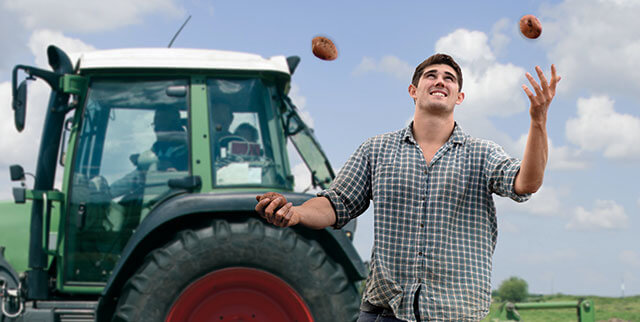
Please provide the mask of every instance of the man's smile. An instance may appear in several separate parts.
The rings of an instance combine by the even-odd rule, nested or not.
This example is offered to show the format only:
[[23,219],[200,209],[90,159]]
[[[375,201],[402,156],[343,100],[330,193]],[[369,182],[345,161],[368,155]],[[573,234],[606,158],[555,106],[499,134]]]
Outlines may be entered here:
[[446,97],[448,96],[447,92],[443,90],[441,90],[435,89],[437,90],[432,90],[430,93],[431,96]]

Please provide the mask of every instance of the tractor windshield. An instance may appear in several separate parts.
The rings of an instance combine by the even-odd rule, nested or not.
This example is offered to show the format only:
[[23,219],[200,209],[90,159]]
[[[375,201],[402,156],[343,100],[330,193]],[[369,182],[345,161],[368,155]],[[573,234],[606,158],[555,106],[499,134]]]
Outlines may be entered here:
[[286,188],[287,184],[281,148],[284,144],[278,141],[282,132],[281,126],[274,112],[269,88],[264,85],[262,80],[253,78],[245,79],[232,79],[209,78],[207,82],[210,117],[211,145],[214,186],[218,187],[249,186],[256,186],[276,188]]
[[82,126],[78,134],[71,181],[66,240],[65,281],[105,282],[114,266],[121,251],[141,220],[160,199],[172,190],[167,183],[171,178],[181,178],[189,175],[188,112],[188,79],[138,79],[132,78],[115,78],[93,79],[83,114]]

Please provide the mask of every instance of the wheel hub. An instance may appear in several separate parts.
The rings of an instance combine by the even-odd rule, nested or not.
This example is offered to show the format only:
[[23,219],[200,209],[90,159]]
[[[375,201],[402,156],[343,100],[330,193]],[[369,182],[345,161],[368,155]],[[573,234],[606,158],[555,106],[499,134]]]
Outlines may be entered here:
[[210,273],[192,283],[180,294],[167,315],[166,322],[201,321],[286,321],[309,322],[313,321],[310,311],[301,296],[288,284],[276,276],[265,271],[253,268],[235,267],[218,270]]

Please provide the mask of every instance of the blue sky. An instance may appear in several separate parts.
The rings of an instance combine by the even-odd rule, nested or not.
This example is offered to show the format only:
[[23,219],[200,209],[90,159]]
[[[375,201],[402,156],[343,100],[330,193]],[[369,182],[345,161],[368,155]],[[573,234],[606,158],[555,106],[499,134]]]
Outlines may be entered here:
[[[267,57],[275,55],[298,55],[303,59],[293,77],[292,97],[316,133],[335,169],[339,169],[352,152],[368,137],[404,127],[412,118],[413,106],[407,90],[414,67],[435,51],[452,54],[463,67],[465,100],[457,109],[455,118],[466,132],[500,143],[512,156],[521,157],[529,124],[527,99],[519,85],[527,83],[524,74],[539,64],[547,73],[553,62],[563,78],[549,113],[550,157],[543,188],[528,203],[520,204],[498,198],[499,237],[493,264],[493,286],[514,274],[528,280],[530,292],[614,296],[624,295],[640,294],[640,191],[636,182],[640,181],[640,72],[640,0],[492,1],[411,2],[327,1],[308,4],[291,1],[264,1],[144,0],[82,1],[4,0],[0,2],[0,110],[0,155],[0,173],[8,173],[8,165],[18,163],[33,171],[42,117],[37,106],[44,106],[47,99],[44,86],[32,86],[26,130],[19,135],[13,126],[10,102],[10,70],[16,63],[46,66],[45,47],[52,43],[70,52],[131,47],[165,47],[188,14],[193,16],[176,41],[174,47],[220,49],[255,53]],[[373,238],[373,212],[369,210],[359,218],[355,244],[362,257],[368,260]],[[311,54],[311,39],[319,34],[332,38],[339,49],[339,59],[329,62],[319,60]],[[518,34],[517,21],[525,14],[536,14],[544,25],[541,38],[529,41]],[[306,188],[307,175],[297,159],[293,165],[298,179],[298,189]],[[6,174],[0,181],[0,199],[10,199],[10,183]]]

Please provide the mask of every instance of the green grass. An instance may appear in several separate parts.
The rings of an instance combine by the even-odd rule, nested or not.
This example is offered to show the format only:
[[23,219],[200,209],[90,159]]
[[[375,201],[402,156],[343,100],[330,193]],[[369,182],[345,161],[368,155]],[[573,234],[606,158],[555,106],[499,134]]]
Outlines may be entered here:
[[[640,295],[622,298],[615,298],[591,296],[552,295],[546,296],[535,296],[528,299],[528,302],[576,301],[582,298],[594,300],[596,321],[606,321],[615,318],[625,321],[636,321],[640,322]],[[536,321],[553,322],[578,321],[575,309],[539,309],[537,310],[520,310],[521,321]],[[491,304],[491,312],[489,316],[482,321],[490,321],[493,314],[498,310],[502,303],[496,302]]]
[[30,207],[32,203],[22,204],[16,204],[11,201],[2,201],[0,204],[0,246],[6,247],[5,252],[5,257],[10,264],[19,272],[24,271],[27,267],[29,239]]

